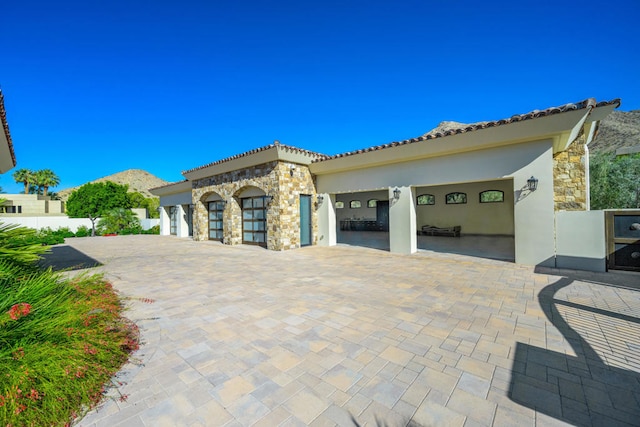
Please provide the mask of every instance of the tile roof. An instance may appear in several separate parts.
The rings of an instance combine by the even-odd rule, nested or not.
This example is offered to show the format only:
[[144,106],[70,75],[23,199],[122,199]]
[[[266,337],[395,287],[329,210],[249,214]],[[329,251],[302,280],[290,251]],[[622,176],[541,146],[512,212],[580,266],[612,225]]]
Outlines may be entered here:
[[276,140],[274,143],[242,153],[216,161],[212,162],[208,164],[191,169],[182,172],[182,174],[189,173],[209,167],[224,163],[254,154],[276,147],[280,147],[291,152],[307,155],[319,159],[328,157],[326,155],[295,147],[282,144]]
[[0,120],[2,124],[3,129],[9,147],[14,167],[17,163],[16,159],[12,141],[10,133],[8,124],[6,118],[6,112],[4,104],[4,98],[1,88],[0,91]]
[[[620,99],[616,99],[609,101],[596,102],[595,98],[589,98],[577,103],[569,103],[556,107],[552,107],[542,110],[534,110],[525,114],[515,115],[507,119],[481,122],[467,125],[459,123],[460,127],[440,131],[439,127],[419,137],[370,147],[313,160],[313,163],[375,151],[381,150],[398,146],[410,144],[452,135],[470,132],[474,131],[532,119],[562,113],[569,111],[606,106],[615,104],[620,105]],[[455,122],[447,122],[451,123],[459,124]]]

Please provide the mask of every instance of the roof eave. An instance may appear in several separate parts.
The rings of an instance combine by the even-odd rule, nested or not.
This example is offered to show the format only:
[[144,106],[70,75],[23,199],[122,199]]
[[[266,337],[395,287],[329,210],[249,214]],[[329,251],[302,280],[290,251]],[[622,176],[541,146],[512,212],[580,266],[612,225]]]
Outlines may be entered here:
[[299,164],[308,165],[314,160],[322,157],[322,155],[309,152],[284,145],[276,145],[274,144],[257,150],[213,163],[213,164],[182,172],[183,176],[191,181],[247,168],[275,161],[285,161]]
[[150,193],[156,196],[164,196],[186,192],[191,190],[193,184],[189,181],[186,180],[168,184],[163,186],[149,189]]
[[0,89],[0,119],[3,131],[0,134],[0,173],[4,173],[16,166],[17,163],[11,136],[6,118],[6,112],[4,104],[4,97]]
[[567,145],[567,141],[573,141],[571,137],[587,119],[590,108],[576,110],[509,123],[502,125],[420,141],[414,143],[404,144],[379,150],[374,150],[347,156],[328,159],[310,164],[311,172],[318,175],[375,166],[383,164],[397,163],[431,157],[436,157],[510,145],[543,140],[551,140],[554,147],[559,149]]

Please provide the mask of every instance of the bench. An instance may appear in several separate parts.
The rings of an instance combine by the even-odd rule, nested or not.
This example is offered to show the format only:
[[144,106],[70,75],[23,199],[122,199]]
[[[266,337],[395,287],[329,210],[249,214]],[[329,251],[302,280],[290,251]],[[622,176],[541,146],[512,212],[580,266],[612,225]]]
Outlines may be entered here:
[[418,235],[443,236],[456,237],[460,237],[461,226],[445,227],[438,227],[430,225],[425,225],[418,231]]

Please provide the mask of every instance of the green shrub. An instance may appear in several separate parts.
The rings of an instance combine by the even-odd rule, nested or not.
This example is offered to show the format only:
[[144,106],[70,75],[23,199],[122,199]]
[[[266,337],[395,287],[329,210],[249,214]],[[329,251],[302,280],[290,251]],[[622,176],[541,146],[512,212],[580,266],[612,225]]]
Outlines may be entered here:
[[111,285],[101,276],[78,276],[72,279],[66,279],[50,270],[38,270],[35,263],[47,248],[40,243],[38,234],[51,237],[57,234],[49,229],[37,230],[0,223],[0,374],[0,425],[26,426],[55,425],[70,425],[71,421],[99,402],[111,379],[138,347],[138,330],[134,324],[122,317],[123,306]]
[[155,234],[159,235],[160,233],[160,226],[158,225],[154,225],[154,226],[147,230],[143,230],[142,233],[143,234]]
[[91,236],[91,229],[85,225],[80,225],[76,230],[76,237],[84,237]]
[[36,230],[11,224],[6,224],[0,223],[0,260],[6,260],[23,265],[33,264],[40,259],[40,255],[46,252],[48,248],[42,245],[41,241],[37,236]]
[[140,220],[138,218],[130,209],[117,208],[109,211],[101,218],[98,224],[98,230],[100,234],[122,234],[126,231],[132,235],[132,231],[139,230],[136,234],[138,234],[141,230]]
[[99,276],[63,280],[50,270],[25,275],[24,269],[8,261],[0,261],[0,370],[4,379],[0,382],[0,425],[28,426],[43,425],[69,425],[71,420],[99,402],[112,377],[138,346],[136,326],[121,317],[122,307],[111,285]]
[[36,232],[36,237],[40,243],[40,244],[49,246],[64,243],[65,239],[63,233],[55,231],[48,227],[43,228]]
[[61,227],[57,230],[52,232],[52,234],[61,236],[64,238],[75,237],[75,233],[72,232],[69,227]]

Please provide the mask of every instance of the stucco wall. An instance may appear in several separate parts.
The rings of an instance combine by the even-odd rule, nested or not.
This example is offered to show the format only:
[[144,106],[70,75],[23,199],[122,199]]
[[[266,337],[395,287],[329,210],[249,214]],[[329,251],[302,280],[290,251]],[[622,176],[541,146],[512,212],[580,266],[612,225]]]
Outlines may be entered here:
[[187,192],[178,193],[160,197],[160,206],[175,206],[183,204],[191,204],[192,200],[192,195],[191,191],[185,191]]
[[[461,225],[461,234],[508,235],[512,236],[514,232],[514,198],[513,183],[511,179],[495,181],[477,182],[440,186],[420,187],[416,188],[416,195],[431,194],[435,196],[435,205],[416,205],[416,212],[418,230],[423,225],[433,225],[439,227],[447,227]],[[479,203],[479,193],[488,190],[498,190],[504,192],[504,202],[492,203]],[[446,195],[453,192],[462,192],[467,194],[467,204],[446,204]]]
[[[91,221],[87,218],[71,218],[64,216],[34,216],[30,217],[4,217],[0,218],[0,223],[9,224],[14,224],[35,229],[39,229],[48,227],[54,230],[63,227],[68,227],[71,231],[76,232],[81,225],[91,228]],[[154,226],[159,224],[160,220],[158,219],[141,219],[142,229],[147,230]],[[96,225],[98,224],[99,220],[97,220]]]
[[598,211],[561,211],[556,213],[557,231],[557,250],[556,267],[563,268],[606,272],[606,252],[605,219],[604,211]]
[[[384,190],[385,191],[364,192],[341,194],[337,194],[335,198],[336,202],[341,200],[344,204],[344,208],[340,209],[336,209],[336,219],[339,223],[340,220],[357,218],[358,219],[376,220],[377,211],[376,207],[368,208],[367,203],[370,199],[383,200],[388,200],[388,191]],[[350,202],[353,200],[357,200],[361,202],[361,208],[350,208]]]
[[[316,176],[318,192],[331,194],[353,192],[364,190],[388,190],[395,187],[423,187],[437,185],[454,185],[479,181],[490,181],[511,178],[512,186],[511,190],[513,203],[513,231],[515,239],[516,263],[551,266],[555,265],[554,200],[552,140],[541,140],[533,142],[433,158],[376,166],[368,168]],[[532,193],[526,190],[527,178],[534,176],[539,180],[538,189]],[[402,210],[402,221],[408,220],[413,212],[408,208]],[[390,220],[393,224],[394,209],[390,209]],[[408,232],[403,238],[409,240],[413,238]],[[404,242],[401,246],[405,248],[413,242]]]

